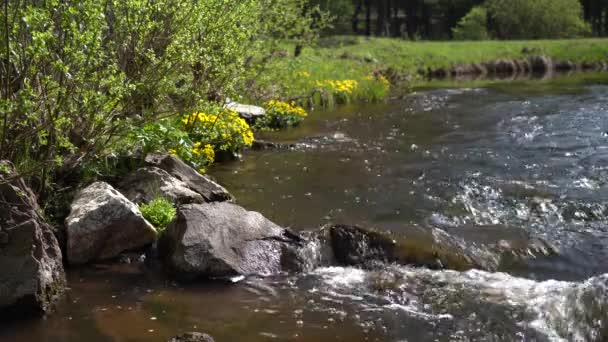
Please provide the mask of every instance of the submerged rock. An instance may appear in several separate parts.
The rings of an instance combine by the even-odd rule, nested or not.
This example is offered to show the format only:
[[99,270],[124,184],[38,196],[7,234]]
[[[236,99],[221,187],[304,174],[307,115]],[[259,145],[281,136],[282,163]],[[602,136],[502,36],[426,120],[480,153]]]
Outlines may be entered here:
[[70,264],[84,264],[91,261],[107,259],[119,256],[122,252],[139,248],[153,243],[156,238],[156,229],[144,219],[138,207],[108,184],[103,182],[97,182],[82,190],[77,196],[71,207],[71,214],[66,218],[67,240],[67,259]]
[[432,268],[445,268],[459,270],[464,270],[472,268],[491,268],[490,262],[469,254],[463,247],[452,241],[448,235],[438,230],[410,229],[407,234],[400,235],[387,232],[381,232],[362,228],[356,226],[337,225],[330,227],[331,243],[334,253],[337,262],[346,265],[357,265],[368,266],[377,262],[421,266]]
[[189,332],[173,338],[168,341],[169,342],[213,342],[215,341],[210,335],[202,333],[194,332]]
[[[335,259],[339,264],[358,266],[369,266],[379,262],[384,263],[396,263],[404,265],[422,266],[434,269],[449,269],[462,271],[475,268],[491,271],[501,271],[516,268],[532,259],[548,256],[555,253],[551,246],[540,239],[527,237],[519,237],[505,238],[504,234],[488,235],[486,240],[476,239],[466,240],[459,236],[453,235],[439,229],[426,229],[415,227],[410,227],[402,234],[375,231],[354,226],[336,225],[329,227],[330,241]],[[476,228],[477,234],[482,235],[483,228]],[[523,230],[518,233],[526,234]]]
[[166,171],[156,167],[145,167],[137,170],[127,176],[121,183],[120,188],[126,197],[130,200],[136,203],[146,203],[151,201],[158,197],[164,197],[176,204],[201,203],[205,202],[203,196],[189,188],[186,183],[172,176]]
[[0,316],[14,317],[45,314],[51,311],[54,303],[65,290],[65,276],[60,248],[51,228],[41,215],[41,211],[34,195],[21,178],[17,177],[13,167],[9,162],[1,161],[0,174]]
[[304,247],[306,242],[299,236],[277,225],[256,212],[248,211],[237,205],[225,202],[183,205],[178,209],[177,218],[167,229],[161,240],[160,248],[166,264],[173,273],[181,278],[212,277],[227,277],[252,274],[263,275],[276,274],[288,268],[293,268],[301,263],[292,261],[299,253],[287,251]]
[[251,147],[252,150],[260,151],[267,150],[292,150],[296,148],[298,144],[292,143],[286,143],[274,142],[262,140],[254,140],[254,141]]
[[209,177],[201,174],[189,166],[180,159],[170,154],[164,153],[154,153],[146,155],[145,161],[149,165],[154,166],[164,170],[172,176],[185,183],[188,187],[202,196],[206,202],[225,201],[229,201],[234,198],[227,190]]

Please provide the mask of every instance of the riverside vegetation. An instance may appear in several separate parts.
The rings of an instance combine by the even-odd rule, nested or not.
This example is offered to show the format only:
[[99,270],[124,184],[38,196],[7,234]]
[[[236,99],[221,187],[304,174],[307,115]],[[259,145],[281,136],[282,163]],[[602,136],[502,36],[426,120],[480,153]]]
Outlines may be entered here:
[[[361,101],[379,101],[385,99],[392,88],[409,88],[428,70],[447,68],[464,63],[475,63],[540,55],[575,63],[604,61],[608,53],[608,46],[603,39],[566,40],[455,42],[411,42],[390,39],[337,36],[316,40],[323,31],[352,11],[350,6],[302,0],[193,1],[166,0],[152,4],[135,1],[113,1],[104,6],[96,2],[50,1],[28,6],[24,1],[8,1],[4,3],[1,45],[0,158],[12,161],[44,201],[77,172],[88,181],[113,175],[118,169],[112,163],[122,156],[168,150],[203,172],[215,161],[251,145],[254,130],[275,129],[298,124],[306,115],[304,107]],[[522,33],[510,28],[517,22],[543,23],[555,19],[555,8],[569,14],[541,34],[550,37],[576,37],[590,32],[581,18],[581,7],[572,5],[569,0],[547,12],[525,2],[510,12],[501,10],[502,1],[493,0],[473,9],[454,27],[455,37],[521,37]],[[269,115],[251,127],[233,111],[221,107],[228,96],[264,105]],[[483,22],[488,17],[493,18],[492,25]],[[538,32],[535,27],[528,27],[529,32]]]

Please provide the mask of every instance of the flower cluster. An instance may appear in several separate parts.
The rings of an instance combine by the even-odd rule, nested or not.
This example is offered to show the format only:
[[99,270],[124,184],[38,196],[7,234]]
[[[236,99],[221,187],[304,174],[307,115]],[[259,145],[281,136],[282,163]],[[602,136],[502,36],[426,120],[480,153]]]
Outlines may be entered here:
[[259,130],[278,129],[297,125],[308,116],[308,114],[305,109],[299,106],[294,102],[289,103],[275,100],[271,100],[265,104],[266,115],[257,121],[255,128]]
[[213,163],[215,160],[215,151],[212,145],[208,144],[203,145],[201,142],[196,142],[193,146],[192,153],[196,156],[205,158],[209,163]]
[[310,78],[311,76],[311,74],[309,72],[305,71],[299,71],[298,73],[297,71],[297,76],[303,78]]
[[360,83],[356,80],[324,80],[322,81],[316,81],[316,86],[324,89],[328,90],[333,93],[338,94],[351,95],[358,87]]
[[391,82],[383,75],[381,73],[378,77],[378,79],[383,86],[388,89],[391,87]]
[[216,114],[211,114],[200,112],[186,116],[182,120],[185,129],[189,134],[192,140],[207,143],[202,150],[200,145],[195,147],[198,153],[210,156],[208,145],[217,150],[235,152],[245,146],[251,146],[254,138],[252,130],[245,120],[240,117],[236,111],[227,109],[223,109]]
[[222,152],[226,155],[235,154],[244,147],[252,145],[254,137],[251,128],[246,121],[239,116],[235,111],[217,108],[208,112],[199,112],[173,119],[166,118],[157,122],[147,124],[140,128],[134,130],[128,135],[132,143],[141,145],[145,153],[166,151],[180,158],[196,168],[202,173],[206,172],[207,167],[217,160],[217,152]]
[[365,78],[366,81],[376,81],[380,83],[384,88],[389,89],[391,85],[390,81],[383,75],[379,73],[377,75],[373,75],[367,76]]

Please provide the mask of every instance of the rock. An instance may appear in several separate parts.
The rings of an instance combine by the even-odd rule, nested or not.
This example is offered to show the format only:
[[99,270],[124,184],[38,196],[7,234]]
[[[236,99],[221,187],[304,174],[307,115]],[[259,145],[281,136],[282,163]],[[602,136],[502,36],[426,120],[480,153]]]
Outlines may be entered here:
[[66,219],[67,243],[67,260],[71,265],[84,264],[91,261],[107,259],[119,256],[122,252],[140,248],[153,243],[156,238],[156,231],[152,225],[144,219],[137,206],[107,183],[97,182],[82,190],[77,196],[71,206],[71,213]]
[[264,108],[257,106],[242,104],[233,101],[229,101],[224,107],[224,108],[236,111],[239,115],[239,116],[248,121],[254,121],[261,117],[265,116],[266,112]]
[[384,263],[397,263],[407,265],[423,266],[431,268],[445,268],[457,270],[465,270],[473,268],[486,268],[491,265],[485,265],[485,260],[477,260],[460,246],[443,236],[439,230],[411,229],[408,234],[402,236],[388,232],[382,232],[370,230],[355,226],[336,225],[330,227],[331,243],[335,258],[338,263],[347,265],[372,266],[379,262]]
[[586,71],[595,71],[602,70],[603,68],[603,63],[597,62],[582,62],[580,66],[581,70]]
[[252,150],[260,151],[269,150],[292,150],[296,148],[298,144],[292,143],[283,143],[275,142],[260,140],[254,140],[254,141],[251,147]]
[[475,236],[474,238],[465,238],[451,234],[440,229],[425,229],[411,226],[402,234],[370,230],[354,226],[336,225],[330,227],[331,244],[336,262],[343,264],[369,267],[379,263],[396,263],[406,265],[423,266],[435,269],[449,269],[461,271],[475,268],[490,271],[510,270],[526,264],[530,260],[555,254],[555,250],[547,243],[539,239],[530,237],[523,230],[511,231],[504,227],[483,227],[459,228],[459,234]]
[[549,73],[554,70],[554,67],[553,62],[550,58],[543,56],[535,56],[529,58],[530,68],[531,68],[531,72],[544,74]]
[[518,72],[521,74],[526,74],[530,72],[531,71],[531,67],[530,62],[526,59],[518,59],[514,60],[514,63],[517,68]]
[[179,336],[177,336],[169,340],[168,342],[214,342],[214,340],[210,335],[202,333],[194,332],[190,332]]
[[517,70],[517,66],[515,64],[513,60],[499,60],[494,63],[494,67],[495,71],[497,74],[510,75],[515,74]]
[[226,277],[251,274],[264,275],[276,274],[284,270],[283,264],[293,264],[285,261],[298,253],[285,253],[286,250],[304,247],[305,241],[300,237],[277,225],[256,212],[248,211],[241,207],[227,202],[216,202],[204,204],[190,204],[182,206],[178,209],[177,218],[167,229],[160,242],[160,252],[170,271],[180,278],[213,277]]
[[164,170],[174,177],[183,182],[190,188],[202,196],[206,202],[223,201],[229,201],[234,198],[226,189],[207,176],[201,174],[192,168],[175,156],[165,153],[155,153],[147,155],[145,159],[146,163]]
[[157,167],[143,167],[126,176],[121,182],[119,187],[124,195],[131,201],[137,203],[147,203],[158,197],[164,197],[176,204],[200,203],[204,203],[205,200],[202,195],[194,191],[184,182],[174,177],[164,170]]
[[21,178],[11,178],[16,177],[13,165],[2,160],[0,176],[0,315],[12,318],[24,316],[40,315],[48,313],[53,310],[53,305],[65,290],[65,276],[60,248],[51,228],[42,217],[41,212],[34,195]]
[[576,70],[577,67],[576,64],[570,61],[556,61],[554,67],[555,70],[561,72],[566,72],[574,70]]
[[427,74],[429,77],[441,79],[446,78],[449,74],[449,72],[444,68],[435,69],[435,70],[429,68]]

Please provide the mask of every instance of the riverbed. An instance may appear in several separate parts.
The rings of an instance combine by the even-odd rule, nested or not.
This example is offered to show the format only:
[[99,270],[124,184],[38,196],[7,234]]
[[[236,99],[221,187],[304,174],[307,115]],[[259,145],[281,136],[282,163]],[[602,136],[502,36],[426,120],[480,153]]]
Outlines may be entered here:
[[237,203],[294,230],[311,230],[328,223],[354,224],[400,233],[411,227],[438,229],[471,241],[499,234],[515,235],[522,231],[549,243],[558,255],[506,273],[436,270],[393,265],[373,270],[326,266],[306,274],[247,279],[233,283],[176,283],[139,263],[110,264],[68,271],[70,290],[55,314],[44,320],[0,326],[0,341],[163,341],[185,331],[206,331],[218,341],[601,341],[608,336],[608,274],[608,159],[608,75],[593,74],[552,79],[457,85],[441,88],[427,87],[380,104],[344,105],[332,110],[315,110],[302,126],[257,137],[291,146],[283,149],[245,152],[241,160],[214,165],[210,173],[236,197]]

